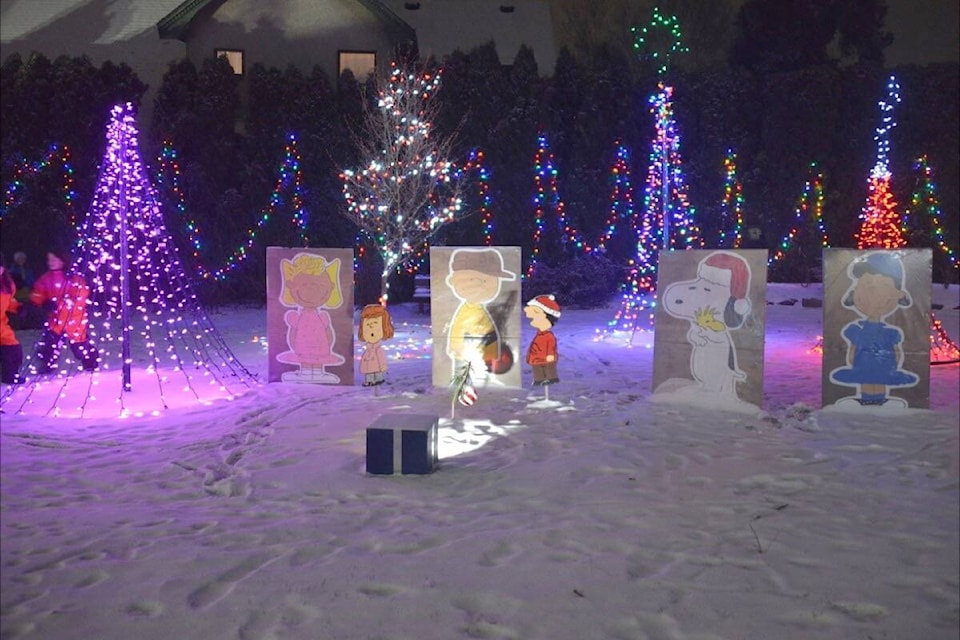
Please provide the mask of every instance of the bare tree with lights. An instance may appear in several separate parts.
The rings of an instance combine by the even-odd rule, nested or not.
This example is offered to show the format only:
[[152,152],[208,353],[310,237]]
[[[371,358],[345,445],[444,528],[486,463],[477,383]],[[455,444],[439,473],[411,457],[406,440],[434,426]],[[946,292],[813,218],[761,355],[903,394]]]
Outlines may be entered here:
[[442,73],[393,62],[389,77],[376,82],[376,100],[365,100],[359,130],[354,135],[354,142],[362,168],[341,170],[347,216],[359,226],[362,235],[374,244],[383,262],[380,291],[381,304],[387,304],[389,276],[396,268],[412,258],[445,225],[465,217],[463,194],[466,184],[451,158],[455,135],[435,135],[432,128],[442,105],[437,97]]

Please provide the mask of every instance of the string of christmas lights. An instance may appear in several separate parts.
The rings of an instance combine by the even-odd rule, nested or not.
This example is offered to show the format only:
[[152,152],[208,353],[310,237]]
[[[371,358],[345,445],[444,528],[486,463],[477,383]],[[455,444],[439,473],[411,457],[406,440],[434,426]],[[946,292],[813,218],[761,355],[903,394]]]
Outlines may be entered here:
[[[479,199],[479,208],[481,227],[484,245],[493,246],[493,223],[491,206],[492,200],[490,193],[489,172],[484,165],[484,155],[482,150],[474,149],[470,153],[461,173],[475,172]],[[396,267],[398,270],[403,269],[412,275],[420,271],[429,255],[429,243],[425,242],[404,265]]]
[[[671,58],[675,55],[688,52],[688,48],[682,44],[682,34],[679,21],[676,15],[666,16],[660,13],[659,7],[654,7],[650,23],[642,27],[632,27],[631,32],[635,36],[633,47],[637,52],[639,57],[651,59],[658,64],[657,73],[664,76],[667,72]],[[669,34],[669,42],[665,48],[659,51],[652,48],[654,32],[663,29]]]
[[621,221],[629,221],[632,239],[636,245],[635,255],[628,261],[626,278],[620,286],[621,304],[613,320],[609,322],[609,330],[628,329],[635,327],[641,310],[650,308],[650,302],[654,287],[654,273],[647,250],[652,240],[652,231],[646,218],[642,219],[634,205],[633,189],[631,178],[629,153],[626,147],[618,142],[615,162],[611,170],[613,182],[610,211],[604,232],[598,241],[596,251],[606,250],[606,245],[623,225]]
[[768,259],[768,265],[772,266],[782,261],[795,245],[801,239],[813,235],[813,228],[815,224],[819,242],[820,249],[830,246],[823,216],[824,193],[823,188],[823,174],[817,170],[817,165],[814,161],[809,168],[811,177],[806,180],[796,208],[792,227],[783,237],[777,247]]
[[935,185],[933,181],[933,171],[929,164],[927,156],[923,155],[915,161],[914,170],[920,174],[917,181],[917,187],[912,194],[909,208],[904,214],[903,219],[905,227],[913,226],[918,228],[922,223],[924,209],[931,229],[931,235],[939,248],[946,257],[953,268],[960,268],[956,252],[948,246],[940,220],[941,212]]
[[[490,192],[489,179],[490,175],[484,164],[484,155],[481,149],[473,149],[469,155],[466,163],[460,173],[476,172],[477,188],[480,201],[479,210],[484,246],[493,246],[493,216],[491,208],[492,199]],[[420,272],[423,268],[429,255],[429,242],[424,242],[407,261],[395,268],[397,272],[404,271],[410,275]],[[356,270],[367,255],[367,249],[364,240],[364,231],[359,229],[354,241],[355,251],[354,265]]]
[[485,247],[493,245],[493,223],[491,207],[492,199],[490,192],[489,179],[490,175],[484,164],[484,154],[482,150],[474,149],[470,154],[464,169],[468,171],[475,171],[477,175],[478,194],[480,198],[480,219]]
[[292,222],[297,227],[300,240],[304,247],[308,245],[307,228],[307,213],[303,204],[301,160],[295,134],[289,134],[285,146],[284,157],[279,167],[275,185],[269,197],[269,204],[261,210],[254,226],[245,231],[245,241],[229,255],[222,266],[211,270],[200,263],[204,245],[199,224],[187,212],[185,194],[180,185],[181,171],[176,150],[168,140],[164,141],[157,159],[158,168],[156,178],[159,185],[169,182],[168,189],[176,196],[176,206],[184,225],[195,269],[200,278],[222,281],[247,258],[261,231],[285,203],[284,194],[289,191],[289,205],[292,210]]
[[[538,147],[534,160],[534,173],[535,191],[534,200],[535,210],[534,229],[531,258],[524,276],[531,277],[541,257],[541,247],[545,232],[559,229],[560,243],[563,248],[572,246],[582,251],[590,252],[590,246],[585,243],[579,232],[571,225],[566,216],[565,205],[558,190],[557,170],[554,164],[554,159],[545,134],[541,132],[538,136]],[[548,211],[553,213],[549,222],[546,217]]]
[[369,257],[369,253],[367,245],[365,241],[365,234],[362,229],[358,229],[354,239],[354,270],[355,274],[359,273],[365,260]]
[[[721,224],[719,238],[719,247],[730,246],[735,249],[740,248],[742,242],[743,216],[744,201],[742,191],[742,184],[737,175],[736,154],[732,149],[728,149],[723,162],[725,179],[724,180],[724,193],[721,201],[720,214]],[[731,230],[731,220],[733,225]]]
[[[626,281],[622,284],[620,290],[621,300],[617,311],[608,325],[609,331],[626,330],[635,330],[642,320],[641,316],[644,312],[648,312],[648,320],[652,321],[652,316],[656,303],[656,274],[648,251],[643,247],[644,240],[638,240],[638,256],[630,262]],[[644,234],[649,238],[649,234]]]
[[629,153],[626,147],[618,141],[615,161],[611,170],[613,185],[609,213],[604,230],[593,248],[593,252],[606,252],[607,244],[622,225],[623,220],[627,222],[633,234],[637,236],[637,213],[634,207],[629,158]]
[[656,266],[657,234],[654,228],[655,212],[645,207],[642,216],[638,213],[634,213],[633,231],[635,235],[636,249],[634,257],[629,261],[626,278],[620,287],[621,302],[613,318],[608,324],[608,331],[625,330],[635,331],[641,321],[641,314],[648,312],[648,320],[652,320],[652,314],[656,304]]
[[25,193],[26,185],[29,180],[38,174],[55,165],[59,165],[63,180],[62,193],[67,211],[67,218],[72,226],[76,226],[77,220],[75,205],[77,195],[74,189],[74,174],[69,147],[65,145],[52,144],[42,158],[32,162],[22,158],[15,168],[13,177],[5,189],[0,212],[0,220],[13,208],[20,204]]
[[931,310],[930,355],[930,360],[932,365],[938,365],[960,363],[960,347],[956,343],[952,341],[944,328],[942,322],[934,316]]
[[607,330],[637,330],[643,313],[647,312],[651,322],[656,305],[656,272],[660,252],[665,250],[701,248],[703,244],[698,227],[695,222],[695,211],[687,198],[687,186],[683,178],[680,137],[677,132],[672,106],[673,89],[660,81],[657,93],[649,97],[650,111],[654,115],[656,134],[652,143],[645,190],[642,222],[637,229],[638,237],[636,255],[628,271],[627,281],[621,288],[621,303]]
[[[915,161],[914,170],[919,173],[917,187],[912,194],[909,208],[903,216],[903,224],[905,228],[911,225],[917,228],[925,216],[928,221],[932,231],[931,235],[954,269],[959,268],[956,254],[946,243],[942,226],[940,222],[940,208],[933,177],[933,171],[929,164],[927,156],[923,155]],[[930,347],[930,360],[933,365],[953,364],[960,362],[960,347],[949,336],[941,321],[931,312]],[[925,209],[927,216],[921,215]]]
[[868,196],[861,213],[861,227],[856,236],[858,249],[877,248],[891,249],[906,246],[901,217],[896,211],[897,204],[891,190],[891,173],[889,169],[890,132],[896,125],[893,115],[894,106],[900,102],[900,87],[894,75],[888,79],[886,97],[879,101],[881,116],[881,124],[876,130],[874,138],[877,144],[876,162],[870,173],[868,181]]
[[381,303],[387,303],[388,278],[395,268],[411,259],[440,227],[457,219],[463,208],[460,180],[462,174],[451,161],[438,157],[441,153],[430,139],[433,117],[439,105],[434,98],[440,86],[441,73],[405,71],[394,62],[387,85],[380,89],[376,111],[366,114],[366,126],[369,139],[364,139],[361,154],[367,167],[358,170],[344,169],[340,175],[347,212],[378,250],[383,260],[381,279]]
[[106,148],[91,206],[74,247],[75,259],[65,277],[68,285],[61,291],[54,318],[66,314],[72,319],[63,339],[80,340],[72,330],[81,329],[88,339],[77,343],[85,356],[95,350],[100,353],[94,362],[79,363],[65,351],[51,374],[43,371],[39,357],[28,357],[26,384],[11,387],[1,400],[17,412],[30,413],[43,398],[55,397],[44,413],[82,417],[100,410],[119,411],[121,417],[137,414],[129,403],[144,396],[131,396],[134,386],[157,389],[157,401],[148,412],[158,414],[177,395],[202,403],[231,398],[254,385],[254,376],[237,360],[201,306],[179,259],[175,244],[165,226],[159,200],[140,155],[133,104],[114,106],[106,134]]
[[673,88],[665,85],[661,82],[658,86],[658,92],[650,97],[651,112],[655,119],[656,134],[653,141],[644,199],[644,208],[655,215],[657,232],[656,245],[658,250],[686,249],[704,246],[699,236],[699,229],[695,223],[695,210],[688,200],[688,188],[684,180],[680,150],[680,137],[677,131],[672,104]]

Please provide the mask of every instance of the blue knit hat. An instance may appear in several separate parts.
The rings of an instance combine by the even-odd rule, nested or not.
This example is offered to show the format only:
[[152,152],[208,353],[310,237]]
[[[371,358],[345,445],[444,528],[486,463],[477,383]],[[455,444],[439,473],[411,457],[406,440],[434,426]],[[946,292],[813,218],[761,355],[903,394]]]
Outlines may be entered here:
[[898,290],[902,290],[904,286],[904,275],[903,266],[900,260],[898,252],[875,252],[855,261],[852,267],[852,274],[858,278],[866,273],[872,273],[889,276],[893,281]]

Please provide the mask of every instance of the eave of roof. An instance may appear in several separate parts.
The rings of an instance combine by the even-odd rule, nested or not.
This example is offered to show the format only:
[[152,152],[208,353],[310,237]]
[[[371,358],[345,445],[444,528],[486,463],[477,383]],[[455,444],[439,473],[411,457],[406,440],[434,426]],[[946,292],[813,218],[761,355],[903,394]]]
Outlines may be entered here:
[[417,43],[416,31],[405,21],[379,0],[357,0],[383,22],[391,39],[396,43]]
[[174,39],[185,41],[189,26],[198,13],[212,3],[220,3],[225,0],[186,0],[157,22],[158,35],[162,39]]
[[[162,39],[177,39],[185,42],[190,25],[200,11],[212,4],[220,4],[226,0],[186,0],[157,22],[158,35]],[[378,0],[356,0],[377,17],[385,26],[389,37],[396,43],[416,43],[416,32],[411,26]]]

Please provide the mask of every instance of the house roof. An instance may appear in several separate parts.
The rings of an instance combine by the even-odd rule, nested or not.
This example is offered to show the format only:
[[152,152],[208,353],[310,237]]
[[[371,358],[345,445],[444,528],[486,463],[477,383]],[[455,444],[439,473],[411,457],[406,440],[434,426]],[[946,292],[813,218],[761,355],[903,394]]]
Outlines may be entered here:
[[157,27],[160,39],[177,39],[185,42],[188,28],[198,12],[210,5],[221,5],[225,0],[186,0],[157,22]]
[[[190,26],[199,13],[206,9],[214,10],[227,0],[186,0],[156,23],[160,39],[175,39],[186,42]],[[378,18],[385,26],[389,37],[396,43],[415,43],[417,39],[415,30],[379,0],[356,0]]]

